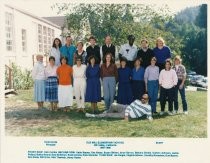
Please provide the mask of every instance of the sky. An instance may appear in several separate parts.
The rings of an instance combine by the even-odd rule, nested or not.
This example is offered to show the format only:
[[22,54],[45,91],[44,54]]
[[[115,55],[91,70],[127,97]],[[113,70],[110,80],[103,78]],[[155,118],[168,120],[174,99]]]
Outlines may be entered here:
[[[58,3],[73,3],[78,2],[76,3],[82,2],[93,3],[91,2],[98,3],[113,3],[113,0],[66,0],[5,0],[5,3],[26,11],[37,16],[42,17],[54,16],[58,16],[56,12],[58,10],[52,10],[51,7],[53,4]],[[132,0],[132,3],[151,4],[155,5],[158,7],[157,8],[162,6],[166,4],[169,6],[169,10],[173,13],[179,12],[187,7],[197,6],[203,3],[207,2],[207,0],[150,0],[148,3],[148,0]],[[130,1],[126,0],[115,0],[114,3],[127,3]]]

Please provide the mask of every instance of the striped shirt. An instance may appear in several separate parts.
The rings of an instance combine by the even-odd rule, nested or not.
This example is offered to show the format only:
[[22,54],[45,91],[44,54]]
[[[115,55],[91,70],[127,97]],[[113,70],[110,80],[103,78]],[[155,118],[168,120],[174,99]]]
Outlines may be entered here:
[[139,118],[143,116],[143,115],[147,115],[147,117],[151,116],[152,112],[151,114],[151,106],[148,104],[143,104],[140,100],[136,100],[129,105],[127,107],[125,111],[125,115],[128,116],[129,114],[130,118]]
[[184,66],[180,64],[181,65],[175,66],[173,68],[176,72],[178,79],[181,80],[186,77],[186,71],[185,66]]

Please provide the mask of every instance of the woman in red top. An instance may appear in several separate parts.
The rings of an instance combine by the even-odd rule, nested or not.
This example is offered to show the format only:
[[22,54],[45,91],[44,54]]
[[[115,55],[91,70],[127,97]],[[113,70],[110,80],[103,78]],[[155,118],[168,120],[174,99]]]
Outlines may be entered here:
[[73,96],[72,81],[72,77],[73,71],[72,67],[67,64],[68,62],[68,61],[67,57],[63,56],[65,57],[61,57],[61,66],[58,67],[57,72],[58,77],[59,81],[58,92],[58,101],[59,107],[63,108],[65,112],[66,111],[67,112],[68,107],[71,107],[73,103]]

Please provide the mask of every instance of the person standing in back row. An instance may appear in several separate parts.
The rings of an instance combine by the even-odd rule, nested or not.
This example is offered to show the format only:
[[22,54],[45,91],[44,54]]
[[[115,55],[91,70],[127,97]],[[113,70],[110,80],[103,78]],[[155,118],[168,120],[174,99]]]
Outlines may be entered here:
[[156,56],[157,62],[157,66],[159,67],[159,71],[162,71],[160,70],[165,69],[165,62],[166,60],[171,58],[171,51],[169,47],[165,45],[165,42],[162,37],[158,37],[156,41],[156,46],[153,50],[155,58]]
[[107,35],[105,38],[105,43],[102,47],[101,45],[100,52],[102,60],[103,59],[107,53],[111,53],[115,64],[115,55],[116,49],[114,45],[113,45],[111,40],[111,36]]
[[131,68],[131,70],[134,66],[134,60],[136,59],[137,55],[137,48],[135,44],[134,46],[135,37],[132,35],[128,35],[127,40],[128,38],[129,43],[122,45],[119,52],[119,59],[121,59],[121,57],[125,57],[127,60],[127,66]]
[[86,59],[86,63],[85,61],[86,65],[88,62],[88,58],[93,55],[94,57],[95,55],[96,63],[96,64],[100,64],[101,60],[100,52],[100,48],[97,44],[96,46],[96,38],[93,36],[92,35],[89,39],[89,42],[90,44],[86,49],[87,54]]
[[67,58],[68,62],[67,64],[72,67],[73,66],[73,62],[74,54],[76,51],[76,47],[72,44],[72,40],[71,36],[67,36],[66,39],[66,44],[60,48],[61,56],[66,56]]
[[141,42],[141,49],[138,50],[137,57],[142,59],[142,66],[146,69],[150,64],[151,60],[154,56],[153,50],[149,48],[149,44],[147,39],[142,39]]

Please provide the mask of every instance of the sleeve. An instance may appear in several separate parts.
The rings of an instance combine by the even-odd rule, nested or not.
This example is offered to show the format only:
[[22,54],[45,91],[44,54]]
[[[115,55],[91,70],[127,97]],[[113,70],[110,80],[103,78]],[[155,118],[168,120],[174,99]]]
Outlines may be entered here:
[[161,86],[163,79],[163,71],[161,71],[159,77],[159,83]]
[[174,86],[177,85],[178,81],[178,78],[176,73],[174,69],[173,72],[173,80],[174,84],[173,82]]
[[33,80],[35,80],[37,73],[37,71],[38,67],[36,63],[32,71],[32,76]]
[[144,78],[145,84],[147,84],[149,74],[148,69],[147,67],[145,71]]
[[187,75],[186,71],[185,66],[183,66],[183,76],[185,79]]
[[60,73],[59,75],[60,68],[58,67],[56,71],[57,76],[59,79],[59,77]]
[[168,47],[167,46],[168,50],[168,54],[167,58],[171,58],[172,57],[171,53],[171,49]]
[[89,75],[89,67],[88,65],[85,72],[86,78],[87,78],[91,77]]
[[118,70],[116,64],[114,64],[114,68],[115,76],[116,81],[118,81]]

